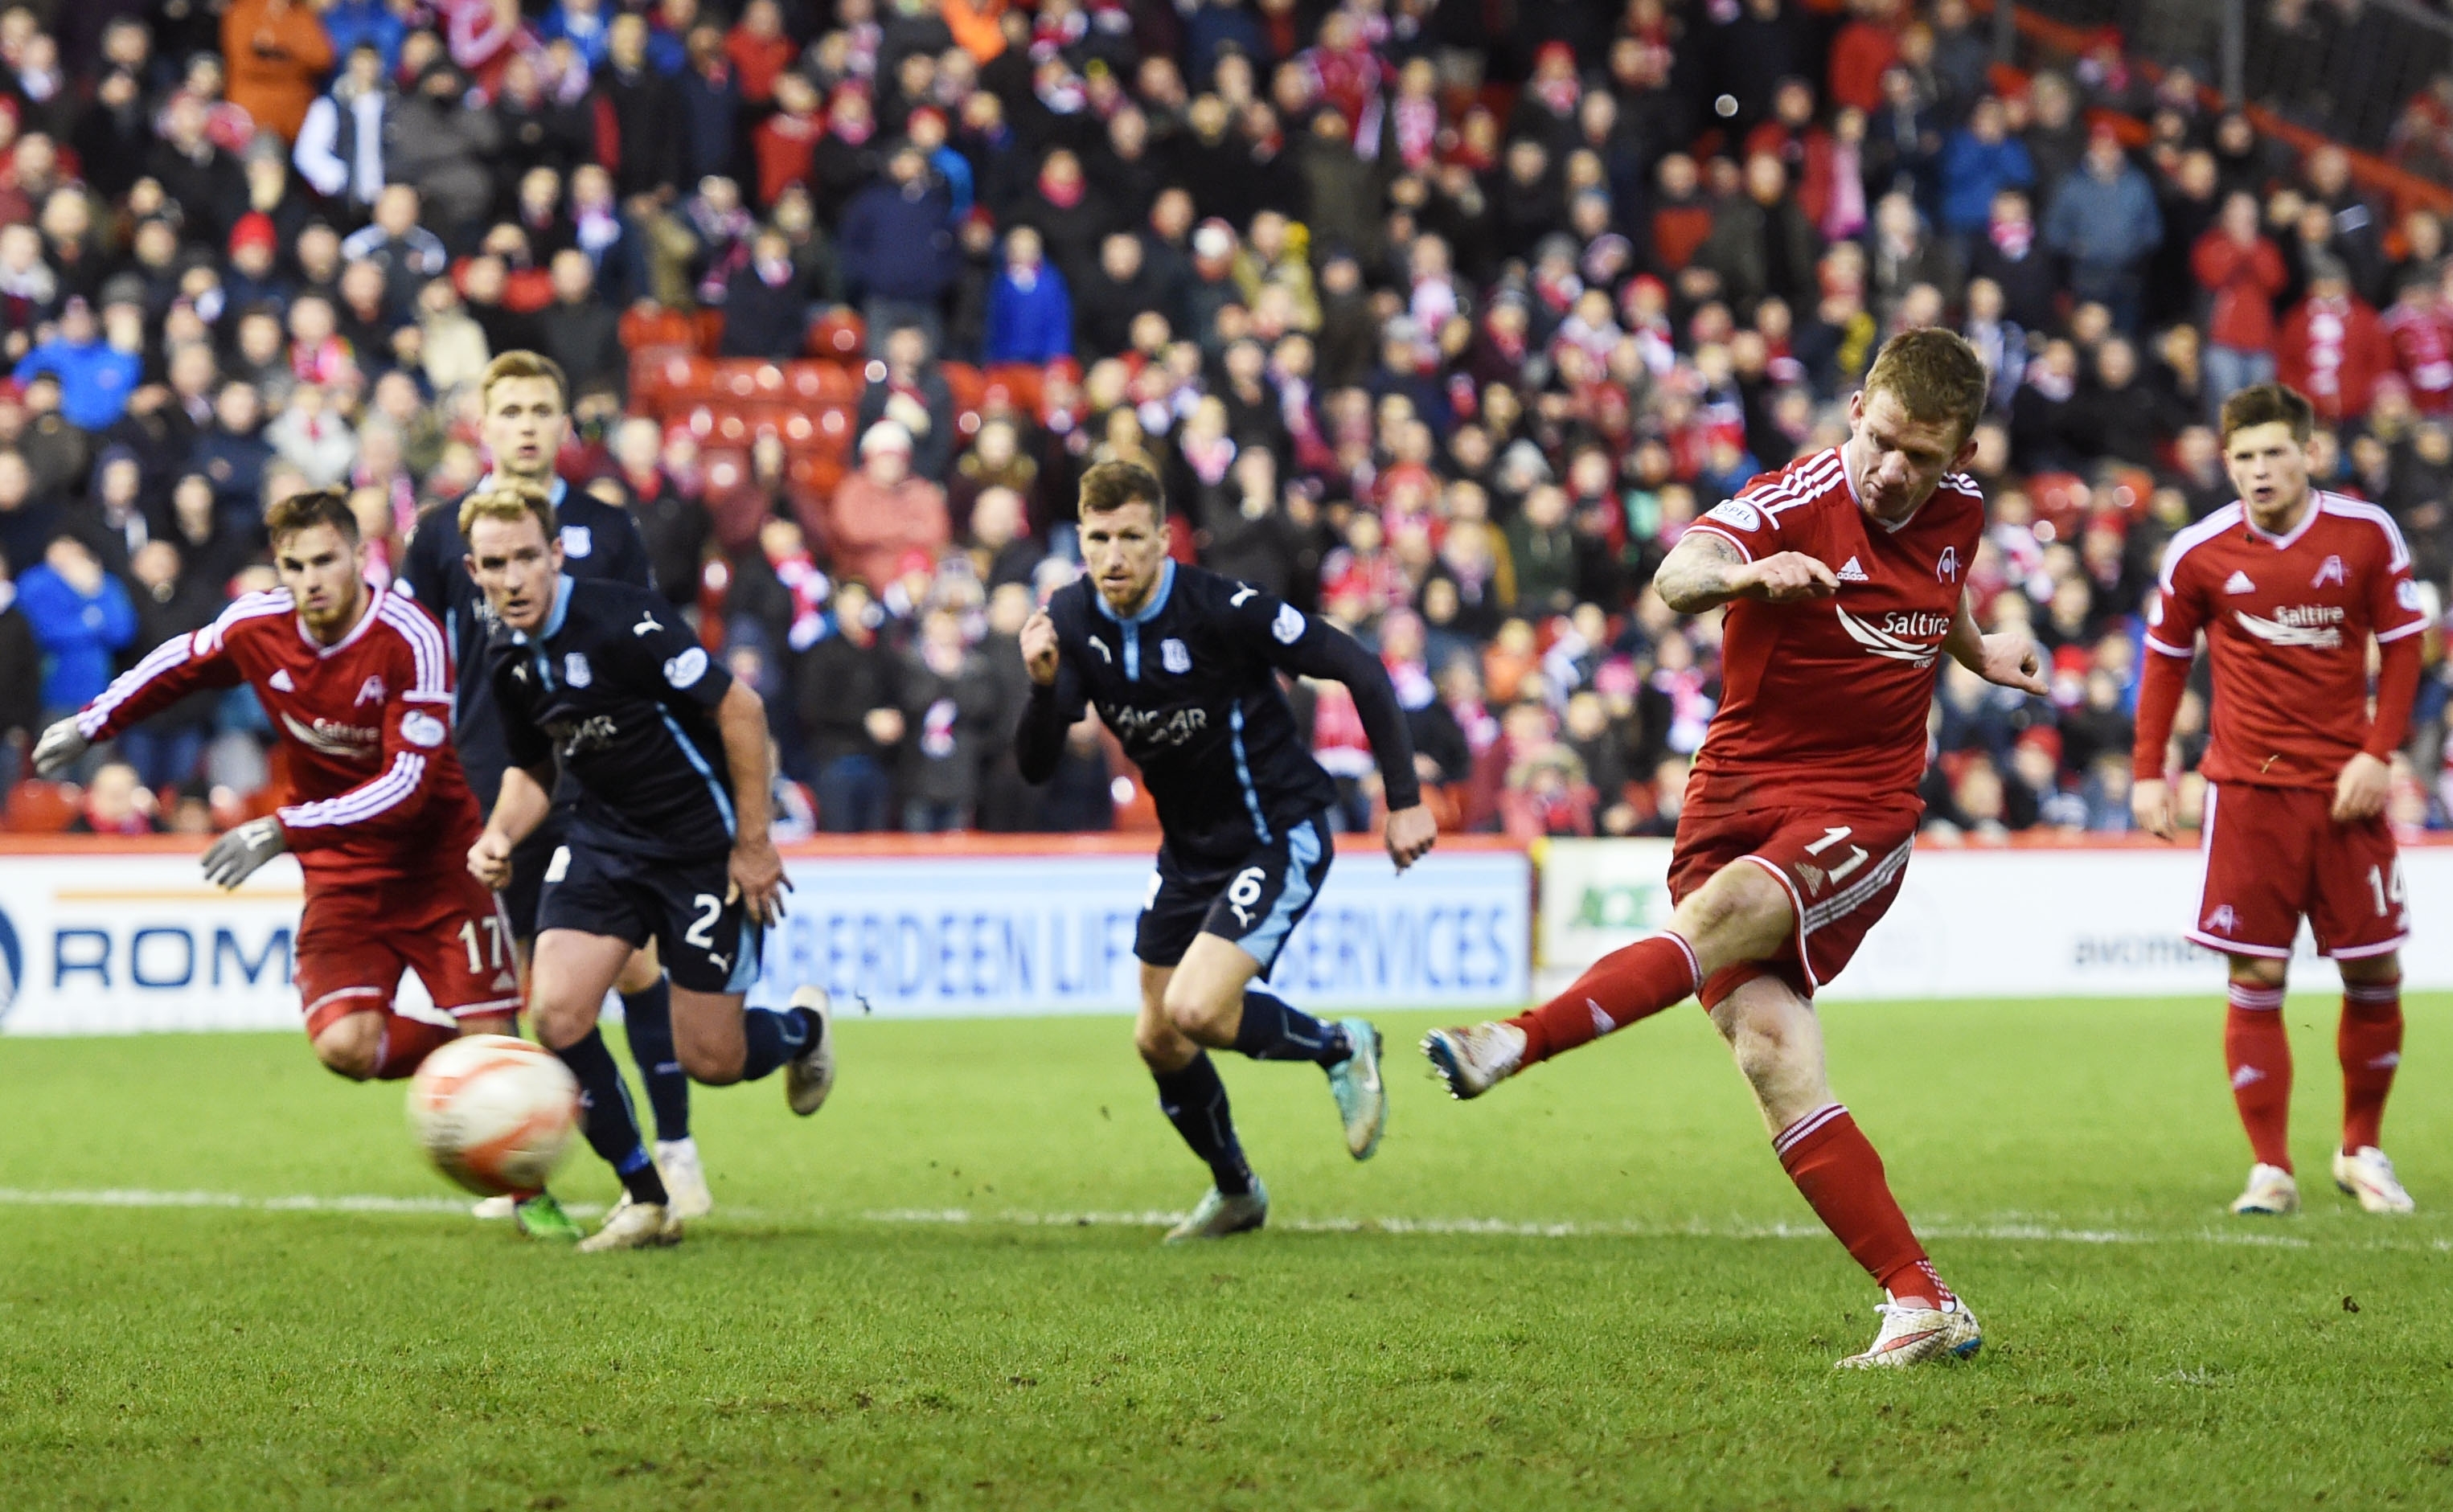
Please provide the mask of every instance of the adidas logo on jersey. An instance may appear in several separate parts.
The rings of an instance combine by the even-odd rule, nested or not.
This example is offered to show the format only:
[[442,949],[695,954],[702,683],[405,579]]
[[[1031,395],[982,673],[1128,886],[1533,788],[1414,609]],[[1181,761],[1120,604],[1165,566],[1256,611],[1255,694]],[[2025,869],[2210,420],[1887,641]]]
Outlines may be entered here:
[[276,669],[269,679],[269,686],[277,690],[287,693],[295,691],[294,682],[289,670],[285,667]]
[[1870,577],[1862,567],[1858,558],[1852,555],[1837,571],[1836,576],[1841,583],[1870,583]]
[[2224,585],[2224,591],[2228,594],[2236,595],[2256,592],[2255,585],[2243,571],[2235,570]]

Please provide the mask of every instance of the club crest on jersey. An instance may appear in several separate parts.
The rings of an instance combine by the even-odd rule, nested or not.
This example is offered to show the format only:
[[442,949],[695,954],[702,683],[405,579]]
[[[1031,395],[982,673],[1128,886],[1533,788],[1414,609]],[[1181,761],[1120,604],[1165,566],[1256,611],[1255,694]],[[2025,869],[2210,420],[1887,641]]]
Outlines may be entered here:
[[1167,673],[1181,675],[1189,672],[1191,668],[1191,660],[1188,649],[1181,640],[1167,637],[1161,645],[1161,659],[1163,667]]
[[404,716],[401,726],[402,739],[421,747],[432,748],[441,745],[448,733],[445,724],[433,714],[414,710]]
[[381,703],[388,692],[380,675],[370,675],[362,684],[353,702],[353,706],[363,706],[369,703]]
[[2407,611],[2418,612],[2422,610],[2422,598],[2419,587],[2415,580],[2405,579],[2397,585],[2396,599],[2399,606]]
[[1960,569],[1960,566],[1955,547],[1945,547],[1937,560],[1937,581],[1955,582]]
[[586,558],[592,554],[592,534],[589,527],[577,525],[563,525],[560,530],[559,539],[566,556],[575,558]]
[[1271,626],[1271,634],[1282,644],[1292,645],[1303,636],[1306,622],[1302,613],[1289,604],[1281,604]]
[[2232,905],[2220,905],[2206,916],[2203,925],[2207,932],[2226,934],[2233,932],[2237,926],[2237,916]]
[[2256,586],[2243,571],[2235,570],[2225,582],[2224,590],[2227,595],[2239,595],[2256,592]]
[[564,669],[566,681],[573,687],[585,688],[592,684],[592,670],[585,654],[578,651],[571,651],[566,655]]
[[1870,583],[1870,575],[1864,569],[1858,557],[1852,555],[1835,573],[1836,578],[1842,583]]
[[281,692],[289,693],[296,691],[294,682],[288,668],[277,668],[269,679],[269,686]]
[[2329,584],[2347,586],[2347,573],[2343,559],[2338,555],[2327,555],[2310,583],[2313,589]]

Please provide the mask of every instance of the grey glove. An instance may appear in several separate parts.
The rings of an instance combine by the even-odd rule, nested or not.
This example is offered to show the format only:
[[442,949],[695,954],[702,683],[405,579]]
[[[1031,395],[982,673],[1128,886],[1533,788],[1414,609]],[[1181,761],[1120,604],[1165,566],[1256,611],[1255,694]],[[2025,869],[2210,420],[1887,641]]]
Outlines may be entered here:
[[54,723],[44,730],[36,745],[33,755],[33,767],[38,776],[50,778],[72,766],[86,754],[90,744],[79,729],[76,717],[72,716]]
[[214,842],[204,856],[203,870],[207,879],[227,889],[235,888],[262,865],[287,849],[287,838],[277,820],[269,816],[249,822],[226,833]]

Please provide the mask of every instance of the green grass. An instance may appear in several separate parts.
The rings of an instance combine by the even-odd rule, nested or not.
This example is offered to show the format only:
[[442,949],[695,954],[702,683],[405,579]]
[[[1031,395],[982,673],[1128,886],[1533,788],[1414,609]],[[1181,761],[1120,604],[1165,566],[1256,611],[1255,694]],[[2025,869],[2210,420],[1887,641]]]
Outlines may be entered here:
[[[1973,1364],[1867,1379],[1828,1369],[1871,1336],[1874,1292],[1788,1186],[1707,1023],[1687,1008],[1563,1061],[1470,1106],[1448,1104],[1400,1051],[1390,1137],[1369,1165],[1346,1162],[1318,1074],[1299,1066],[1225,1065],[1247,1144],[1277,1200],[1269,1233],[1170,1251],[1134,1215],[1184,1208],[1204,1183],[1161,1119],[1119,1019],[846,1025],[842,1085],[818,1120],[790,1120],[773,1085],[701,1094],[699,1125],[721,1207],[679,1250],[581,1260],[459,1217],[405,1137],[397,1089],[339,1084],[288,1036],[0,1044],[0,1507],[428,1506],[469,1508],[800,1506],[1525,1507],[2447,1506],[2453,1493],[2453,1002],[2418,1001],[2387,1138],[2423,1211],[2401,1222],[2362,1216],[2323,1183],[2322,1157],[2339,1103],[2327,1001],[2295,999],[2305,1215],[2256,1224],[2222,1214],[2248,1163],[2221,1075],[2219,1000],[2185,1003],[1833,1006],[1834,1073],[1946,1274],[1986,1320],[1988,1345]],[[104,1191],[245,1198],[257,1205],[110,1205],[30,1195]],[[574,1201],[608,1200],[612,1183],[582,1149],[561,1184]],[[269,1199],[409,1198],[379,1211],[268,1204]],[[1392,1049],[1429,1021],[1390,1016]]]

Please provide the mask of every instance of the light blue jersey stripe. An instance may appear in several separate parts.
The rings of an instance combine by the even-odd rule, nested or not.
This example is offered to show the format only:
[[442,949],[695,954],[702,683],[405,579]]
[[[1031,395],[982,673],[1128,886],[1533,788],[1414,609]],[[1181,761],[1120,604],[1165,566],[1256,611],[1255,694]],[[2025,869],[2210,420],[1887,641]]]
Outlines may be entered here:
[[706,781],[722,816],[728,835],[737,837],[737,826],[731,802],[702,755],[668,711],[660,707],[659,714],[690,764]]
[[1230,706],[1229,721],[1231,748],[1238,779],[1257,839],[1264,845],[1271,842],[1272,833],[1266,819],[1249,767],[1243,733],[1245,723],[1244,713],[1240,701]]

